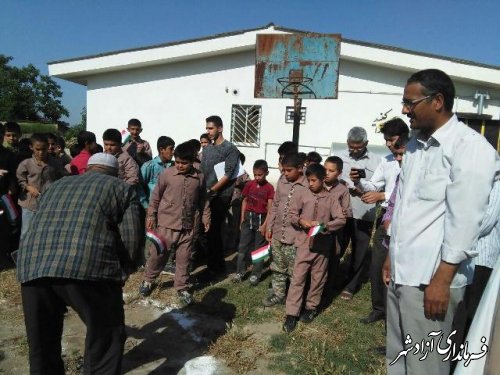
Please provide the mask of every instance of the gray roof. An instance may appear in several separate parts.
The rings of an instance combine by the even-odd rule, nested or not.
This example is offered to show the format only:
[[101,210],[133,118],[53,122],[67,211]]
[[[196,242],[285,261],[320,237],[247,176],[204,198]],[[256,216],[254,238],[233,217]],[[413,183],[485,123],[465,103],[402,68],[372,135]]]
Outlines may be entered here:
[[[274,26],[275,30],[293,33],[297,33],[308,34],[313,32],[277,26],[271,23],[261,27],[217,34],[198,38],[171,42],[141,47],[120,50],[73,58],[54,61],[48,63],[48,65],[96,58],[129,52],[140,51],[159,48],[202,41],[243,34],[249,32],[263,30]],[[375,43],[367,42],[345,38],[341,40],[351,44],[410,54],[427,57],[440,59],[463,64],[491,69],[500,70],[500,66],[496,65],[486,64],[464,59],[455,58],[446,56],[428,53],[416,51],[398,47]]]

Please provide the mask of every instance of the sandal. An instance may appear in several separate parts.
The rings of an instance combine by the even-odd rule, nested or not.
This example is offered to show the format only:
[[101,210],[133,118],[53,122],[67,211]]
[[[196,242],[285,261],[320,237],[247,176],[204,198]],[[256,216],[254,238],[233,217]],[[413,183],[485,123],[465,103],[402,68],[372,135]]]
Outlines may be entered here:
[[343,290],[340,295],[340,298],[343,300],[352,300],[354,294],[346,290]]

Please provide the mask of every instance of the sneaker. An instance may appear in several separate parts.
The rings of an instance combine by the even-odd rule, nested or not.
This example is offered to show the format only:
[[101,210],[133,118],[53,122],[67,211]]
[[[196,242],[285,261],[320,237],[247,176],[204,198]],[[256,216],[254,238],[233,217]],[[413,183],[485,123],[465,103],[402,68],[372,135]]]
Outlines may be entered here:
[[141,284],[139,289],[139,293],[144,297],[146,297],[150,295],[152,291],[153,287],[153,286],[152,282],[150,282],[143,280]]
[[297,323],[297,317],[289,315],[288,316],[287,314],[286,319],[282,327],[283,331],[287,333],[289,333],[295,330]]
[[314,319],[318,314],[317,310],[315,309],[310,309],[312,310],[306,309],[305,309],[301,315],[300,317],[300,321],[305,323],[309,323],[313,321]]
[[243,279],[243,274],[239,273],[235,273],[232,278],[231,281],[234,283],[240,283]]
[[284,304],[285,300],[283,297],[280,297],[274,294],[269,297],[268,297],[263,300],[263,305],[266,307],[270,307],[279,304]]
[[255,275],[251,275],[249,279],[249,281],[250,285],[255,286],[259,283],[259,277]]
[[167,264],[164,268],[161,273],[164,274],[171,275],[175,275],[175,271],[176,269],[175,264]]
[[182,305],[185,306],[191,305],[194,302],[192,294],[190,293],[186,290],[183,290],[178,292],[178,298]]

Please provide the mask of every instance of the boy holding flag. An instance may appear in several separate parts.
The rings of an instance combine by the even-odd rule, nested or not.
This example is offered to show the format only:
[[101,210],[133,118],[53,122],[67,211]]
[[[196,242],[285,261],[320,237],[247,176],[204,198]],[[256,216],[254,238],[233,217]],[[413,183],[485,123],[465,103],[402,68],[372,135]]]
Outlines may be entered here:
[[[325,168],[319,164],[310,164],[306,171],[309,188],[301,191],[294,197],[290,210],[290,221],[292,225],[299,229],[295,238],[295,245],[297,249],[293,274],[286,302],[286,320],[283,326],[284,332],[290,332],[294,330],[298,319],[305,323],[309,323],[315,318],[327,276],[329,254],[333,249],[333,232],[343,227],[347,221],[338,200],[324,188],[324,181],[326,174]],[[304,312],[300,313],[303,300],[306,280],[310,271],[311,279],[310,287],[307,293]]]
[[[254,286],[259,282],[263,268],[264,259],[269,252],[264,251],[266,242],[265,235],[267,214],[274,198],[274,187],[265,179],[269,172],[266,160],[257,160],[254,164],[253,169],[254,179],[245,185],[242,194],[243,198],[240,223],[241,231],[237,261],[237,268],[236,273],[233,278],[233,282],[239,282],[243,279],[246,269],[246,262],[249,252],[252,251],[252,259],[254,264],[251,275],[249,279],[250,284]],[[261,251],[253,251],[257,249]]]

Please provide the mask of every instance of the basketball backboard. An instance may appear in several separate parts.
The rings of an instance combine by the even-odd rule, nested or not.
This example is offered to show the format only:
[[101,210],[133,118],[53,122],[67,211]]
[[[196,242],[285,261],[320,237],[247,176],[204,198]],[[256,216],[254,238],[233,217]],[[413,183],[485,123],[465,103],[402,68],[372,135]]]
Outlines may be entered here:
[[257,34],[256,51],[255,86],[254,94],[255,98],[295,98],[318,99],[336,99],[338,88],[338,74],[340,55],[341,36],[337,34],[306,34]]

